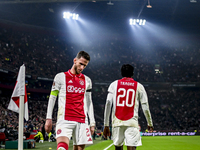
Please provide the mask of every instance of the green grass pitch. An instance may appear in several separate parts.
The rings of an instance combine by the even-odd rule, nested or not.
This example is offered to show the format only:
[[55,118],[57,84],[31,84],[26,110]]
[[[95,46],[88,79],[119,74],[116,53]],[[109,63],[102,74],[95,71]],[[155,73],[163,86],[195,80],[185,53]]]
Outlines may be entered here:
[[[166,136],[160,137],[162,136],[147,137],[143,136],[142,139],[142,144],[144,144],[136,149],[139,150],[200,150],[200,136]],[[94,144],[92,145],[86,146],[85,150],[103,150],[113,143],[112,142],[111,140],[107,140],[105,141],[100,139],[100,138],[96,138],[98,139],[94,140]],[[56,146],[56,142],[49,142],[45,141],[44,143],[36,143],[36,146],[35,150],[56,150],[57,144]],[[73,150],[72,140],[70,143],[69,150]],[[106,150],[114,150],[114,146],[112,145],[111,147]],[[126,150],[126,147],[124,147],[124,150]],[[14,150],[12,149],[6,149],[9,150]]]

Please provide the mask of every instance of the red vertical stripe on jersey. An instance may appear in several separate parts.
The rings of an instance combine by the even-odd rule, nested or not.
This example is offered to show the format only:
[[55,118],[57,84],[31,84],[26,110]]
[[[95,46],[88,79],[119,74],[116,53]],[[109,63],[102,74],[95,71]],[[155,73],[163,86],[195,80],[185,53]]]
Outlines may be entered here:
[[85,76],[82,74],[77,75],[77,76],[70,74],[69,75],[69,71],[67,72],[65,72],[66,82],[66,97],[65,114],[65,120],[76,121],[81,123],[85,123],[85,119],[84,104],[84,99],[86,84],[85,80]]
[[131,78],[124,78],[120,80],[118,80],[117,88],[116,99],[116,107],[115,116],[119,119],[124,121],[127,120],[131,119],[134,115],[134,111],[135,101],[137,86],[137,82],[135,81]]

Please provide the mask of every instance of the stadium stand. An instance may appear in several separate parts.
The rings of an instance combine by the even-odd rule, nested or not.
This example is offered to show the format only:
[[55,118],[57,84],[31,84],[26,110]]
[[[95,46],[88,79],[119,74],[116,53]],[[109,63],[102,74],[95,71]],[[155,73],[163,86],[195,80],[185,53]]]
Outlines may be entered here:
[[[45,120],[48,99],[54,75],[59,72],[68,70],[72,63],[71,61],[78,50],[86,50],[91,56],[91,61],[84,73],[92,78],[93,84],[93,101],[96,121],[98,130],[103,128],[103,118],[104,108],[107,92],[108,85],[112,81],[121,77],[119,69],[123,63],[131,63],[135,68],[135,74],[134,79],[144,84],[149,98],[150,108],[155,128],[155,130],[162,131],[193,130],[200,130],[200,101],[200,74],[199,70],[200,66],[200,45],[197,41],[197,43],[185,46],[184,42],[177,47],[173,46],[166,47],[167,44],[170,45],[171,43],[161,43],[157,42],[155,45],[151,45],[149,50],[143,50],[143,48],[134,46],[127,42],[126,39],[111,38],[102,42],[94,41],[94,43],[88,46],[74,45],[62,36],[53,32],[44,32],[43,30],[34,28],[28,29],[21,27],[14,27],[11,25],[0,24],[0,77],[0,116],[0,128],[3,129],[17,131],[18,127],[18,114],[7,109],[16,79],[18,70],[20,65],[25,64],[26,68],[26,81],[28,96],[29,113],[30,119],[25,124],[26,132],[36,132],[38,128],[42,128]],[[144,117],[141,112],[139,120],[142,130],[145,131],[146,127],[146,123]],[[55,128],[56,116],[56,112],[53,117],[53,125]],[[17,138],[13,134],[12,139]],[[54,127],[52,132],[54,134]]]

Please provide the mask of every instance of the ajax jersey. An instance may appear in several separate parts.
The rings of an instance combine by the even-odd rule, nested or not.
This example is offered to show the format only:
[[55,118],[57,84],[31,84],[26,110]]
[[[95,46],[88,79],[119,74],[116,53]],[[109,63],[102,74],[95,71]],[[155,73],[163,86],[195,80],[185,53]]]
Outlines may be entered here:
[[137,82],[133,80],[129,79],[124,79],[118,80],[116,92],[116,96],[115,98],[116,102],[116,106],[115,116],[119,119],[124,121],[127,120],[131,119],[134,115],[135,98],[136,94],[137,86]]
[[69,69],[69,71],[60,73],[55,76],[53,85],[51,90],[53,91],[58,90],[59,92],[58,107],[57,122],[61,120],[65,120],[74,121],[82,123],[86,123],[87,121],[87,115],[88,113],[90,120],[91,118],[91,123],[95,123],[94,122],[93,106],[91,98],[91,92],[85,92],[92,89],[92,84],[90,78],[81,73],[77,75],[72,74]]
[[69,72],[65,72],[66,91],[66,95],[65,112],[65,120],[75,121],[83,123],[85,122],[84,102],[84,97],[86,89],[85,75],[81,74],[78,76],[73,75],[68,71]]
[[109,118],[111,110],[111,106],[113,106],[112,109],[112,123],[113,127],[120,126],[129,126],[138,127],[138,113],[139,103],[148,103],[148,101],[145,89],[144,89],[143,85],[135,81],[131,78],[126,78],[126,77],[119,80],[117,80],[111,83],[108,89],[108,93],[105,110],[104,117],[104,124],[105,126],[109,126]]

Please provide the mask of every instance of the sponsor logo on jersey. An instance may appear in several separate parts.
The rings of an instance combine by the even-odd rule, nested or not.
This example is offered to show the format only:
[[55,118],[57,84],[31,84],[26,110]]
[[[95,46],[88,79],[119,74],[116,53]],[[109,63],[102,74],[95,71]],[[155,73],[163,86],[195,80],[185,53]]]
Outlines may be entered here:
[[78,82],[82,85],[84,85],[84,81],[82,80],[81,80]]
[[130,82],[120,82],[121,85],[134,86],[134,83]]
[[67,83],[73,83],[73,81],[71,80]]
[[75,93],[73,92],[78,93],[84,93],[85,91],[85,89],[83,88],[78,87],[80,88],[76,87],[72,86],[74,85],[68,85],[67,88],[67,92],[71,93]]
[[63,131],[60,129],[59,129],[57,130],[57,134],[59,134]]

